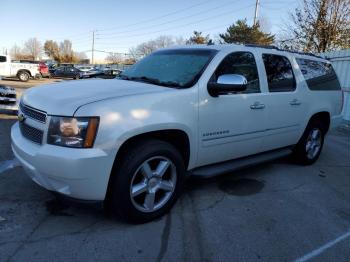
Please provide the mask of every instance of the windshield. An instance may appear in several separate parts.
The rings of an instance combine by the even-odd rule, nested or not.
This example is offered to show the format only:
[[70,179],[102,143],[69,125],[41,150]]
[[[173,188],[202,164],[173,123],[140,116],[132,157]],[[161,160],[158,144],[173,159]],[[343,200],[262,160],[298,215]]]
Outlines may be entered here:
[[135,81],[140,81],[165,86],[179,88],[191,87],[195,84],[213,57],[217,52],[217,50],[211,49],[175,49],[173,50],[164,50],[153,53],[140,61],[124,72],[119,77],[119,79]]

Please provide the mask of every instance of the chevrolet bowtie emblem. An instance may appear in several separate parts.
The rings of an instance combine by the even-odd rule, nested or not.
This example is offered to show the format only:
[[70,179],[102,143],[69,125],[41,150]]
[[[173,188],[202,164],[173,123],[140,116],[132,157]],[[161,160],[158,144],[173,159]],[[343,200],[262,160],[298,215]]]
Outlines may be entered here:
[[23,122],[25,120],[25,116],[23,114],[19,114],[18,117],[19,122]]

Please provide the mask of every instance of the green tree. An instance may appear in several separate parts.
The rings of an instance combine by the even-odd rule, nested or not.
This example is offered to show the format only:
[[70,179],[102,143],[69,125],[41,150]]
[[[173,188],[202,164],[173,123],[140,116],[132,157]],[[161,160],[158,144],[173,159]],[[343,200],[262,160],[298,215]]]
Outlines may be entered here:
[[225,33],[219,35],[224,43],[235,43],[250,44],[269,45],[273,44],[276,36],[268,33],[264,33],[261,29],[259,23],[252,26],[248,26],[246,19],[244,20],[239,20],[228,28]]
[[194,31],[192,36],[186,41],[186,44],[208,44],[211,40],[209,36],[209,35],[204,36],[203,37],[202,32],[196,31]]

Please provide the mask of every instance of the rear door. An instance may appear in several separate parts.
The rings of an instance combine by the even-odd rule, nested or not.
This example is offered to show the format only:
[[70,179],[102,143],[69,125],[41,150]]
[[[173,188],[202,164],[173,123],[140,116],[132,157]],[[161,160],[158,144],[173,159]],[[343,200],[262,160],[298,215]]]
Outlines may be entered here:
[[65,76],[68,77],[73,77],[74,75],[74,68],[72,67],[65,67]]
[[264,83],[267,87],[269,93],[266,106],[267,115],[266,128],[266,135],[263,142],[263,150],[270,150],[296,144],[302,131],[302,128],[305,117],[306,103],[305,96],[303,96],[304,90],[301,82],[297,80],[296,75],[297,66],[293,67],[294,62],[291,59],[291,57],[278,54],[266,53],[262,53],[262,60],[266,74],[266,78]]
[[64,67],[59,67],[54,71],[54,75],[60,77],[64,77],[65,75],[65,73],[64,69],[65,71]]

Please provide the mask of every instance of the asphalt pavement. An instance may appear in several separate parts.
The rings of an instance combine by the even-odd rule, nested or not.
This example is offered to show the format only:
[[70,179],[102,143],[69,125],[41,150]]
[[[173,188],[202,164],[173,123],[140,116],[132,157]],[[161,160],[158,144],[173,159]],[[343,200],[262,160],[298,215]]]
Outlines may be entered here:
[[10,148],[9,131],[15,120],[1,118],[0,123],[0,261],[250,261],[339,261],[350,261],[350,129],[344,127],[332,132],[327,138],[323,152],[318,162],[312,166],[298,166],[286,159],[276,161],[211,179],[190,179],[182,196],[169,214],[156,221],[141,225],[132,225],[110,218],[98,207],[56,200],[54,196],[31,181],[15,160]]

